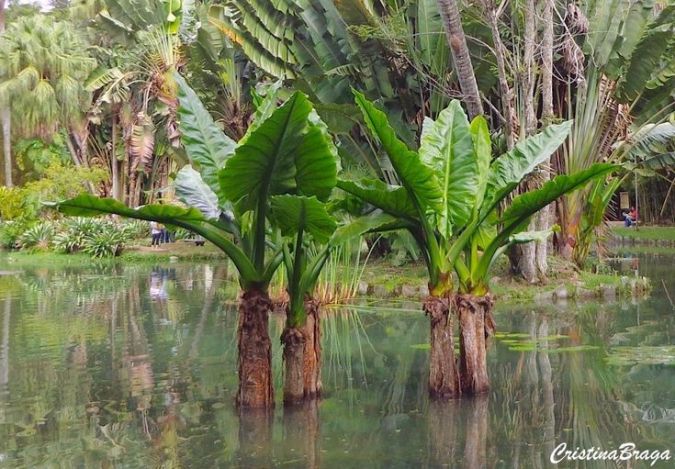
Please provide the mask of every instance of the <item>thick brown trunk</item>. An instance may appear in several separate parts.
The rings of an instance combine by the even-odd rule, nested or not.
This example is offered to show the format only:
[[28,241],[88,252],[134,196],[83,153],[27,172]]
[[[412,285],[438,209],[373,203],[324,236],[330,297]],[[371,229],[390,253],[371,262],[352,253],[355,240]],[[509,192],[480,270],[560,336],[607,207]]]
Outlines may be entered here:
[[304,353],[306,338],[301,328],[287,328],[284,329],[281,337],[281,341],[283,345],[284,377],[283,400],[285,405],[291,405],[299,403],[304,400]]
[[490,295],[476,296],[469,294],[455,295],[454,306],[459,318],[460,328],[460,377],[462,393],[472,395],[484,393],[489,390],[489,381],[487,367],[487,343],[486,338],[494,332],[495,326],[492,314],[493,300]]
[[284,405],[290,405],[297,404],[303,401],[312,400],[320,395],[321,387],[320,365],[321,345],[319,310],[319,304],[315,299],[307,298],[304,303],[306,318],[305,324],[300,327],[286,327],[283,332],[281,338],[283,349],[284,367],[285,371],[284,380]]
[[460,396],[459,376],[454,355],[454,341],[452,317],[450,311],[450,298],[430,296],[425,299],[423,309],[430,319],[430,347],[429,392],[431,397],[442,398],[454,398]]
[[466,39],[462,26],[459,8],[457,0],[438,0],[439,7],[447,39],[452,55],[453,60],[464,101],[470,118],[483,114],[483,109]]
[[307,318],[304,330],[305,335],[303,372],[304,378],[304,395],[306,399],[312,399],[320,396],[322,386],[321,379],[321,338],[320,325],[319,302],[313,299],[305,299],[305,310],[307,314]]
[[272,304],[266,291],[253,289],[242,292],[239,303],[238,347],[239,357],[239,387],[237,397],[237,403],[242,408],[252,408],[269,409],[273,407],[273,394],[271,370],[271,343],[268,332],[268,315]]
[[321,467],[320,459],[319,436],[319,423],[318,404],[316,400],[305,402],[300,406],[290,407],[284,408],[283,423],[283,431],[284,447],[289,451],[288,460],[297,461],[299,457],[302,461],[299,466],[311,469]]

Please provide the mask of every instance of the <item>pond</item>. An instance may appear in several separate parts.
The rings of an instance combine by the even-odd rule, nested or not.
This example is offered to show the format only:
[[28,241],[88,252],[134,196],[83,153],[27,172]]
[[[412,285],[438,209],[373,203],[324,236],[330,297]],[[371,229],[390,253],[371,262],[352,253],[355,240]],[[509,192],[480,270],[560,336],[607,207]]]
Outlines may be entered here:
[[[628,276],[636,269],[653,279],[653,295],[643,302],[588,303],[581,305],[499,304],[496,317],[499,331],[488,352],[492,389],[487,398],[430,403],[426,392],[428,325],[417,303],[365,302],[357,306],[327,308],[323,323],[323,379],[325,394],[317,404],[286,412],[279,402],[268,426],[260,415],[240,420],[232,402],[236,387],[236,285],[222,265],[199,263],[18,268],[0,257],[0,353],[0,467],[402,467],[552,467],[548,456],[557,445],[567,442],[568,448],[617,448],[622,442],[634,442],[639,450],[675,450],[675,313],[666,292],[675,297],[673,255],[641,255],[636,261],[620,262]],[[274,371],[277,390],[282,386],[279,341],[274,339]],[[611,460],[560,464],[564,467],[617,467]],[[272,337],[279,338],[284,318],[273,315],[270,326]],[[653,467],[671,467],[672,461]],[[631,467],[649,466],[640,461]]]

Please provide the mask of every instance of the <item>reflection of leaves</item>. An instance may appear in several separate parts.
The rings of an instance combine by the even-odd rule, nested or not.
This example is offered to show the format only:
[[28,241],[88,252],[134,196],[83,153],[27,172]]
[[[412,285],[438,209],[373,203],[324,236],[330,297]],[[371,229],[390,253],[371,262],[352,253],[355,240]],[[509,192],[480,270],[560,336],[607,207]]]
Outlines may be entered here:
[[622,346],[614,347],[610,352],[607,358],[607,364],[615,366],[628,366],[640,364],[647,365],[675,365],[675,346],[671,345],[666,345],[662,346],[639,346],[635,347],[627,346]]

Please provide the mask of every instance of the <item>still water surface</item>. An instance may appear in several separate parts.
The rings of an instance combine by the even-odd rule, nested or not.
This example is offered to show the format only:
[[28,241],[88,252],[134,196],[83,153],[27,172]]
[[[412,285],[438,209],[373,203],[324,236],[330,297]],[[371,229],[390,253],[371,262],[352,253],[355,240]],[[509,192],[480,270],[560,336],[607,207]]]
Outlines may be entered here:
[[[268,427],[255,417],[241,422],[232,403],[236,387],[236,288],[221,265],[196,263],[155,266],[114,266],[14,268],[5,257],[0,259],[0,270],[16,272],[0,276],[0,467],[322,467],[326,468],[485,467],[553,468],[548,457],[555,446],[612,448],[631,440],[641,449],[675,451],[675,312],[665,292],[675,297],[674,256],[641,255],[639,273],[653,277],[654,292],[648,301],[537,306],[533,304],[498,305],[498,336],[488,351],[492,390],[488,398],[441,403],[429,402],[426,392],[428,324],[416,303],[376,303],[328,309],[323,320],[324,397],[316,405],[285,412],[279,403]],[[279,342],[274,340],[274,369],[277,390],[282,386]],[[565,463],[557,467],[617,467],[613,462]],[[270,335],[279,338],[284,318],[272,316]],[[627,261],[621,265],[629,276],[637,264]],[[655,467],[675,467],[674,459]]]

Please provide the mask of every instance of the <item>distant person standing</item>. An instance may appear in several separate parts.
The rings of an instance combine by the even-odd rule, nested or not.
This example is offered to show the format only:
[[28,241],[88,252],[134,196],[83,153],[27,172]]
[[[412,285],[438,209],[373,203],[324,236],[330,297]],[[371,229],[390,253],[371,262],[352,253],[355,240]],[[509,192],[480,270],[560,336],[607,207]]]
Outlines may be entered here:
[[638,214],[637,210],[633,205],[630,209],[629,215],[633,223],[633,224],[637,224],[638,220]]
[[151,247],[159,247],[160,242],[162,237],[162,230],[159,223],[152,221],[150,222],[151,238]]

